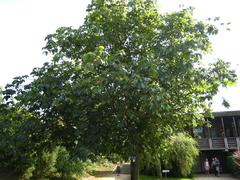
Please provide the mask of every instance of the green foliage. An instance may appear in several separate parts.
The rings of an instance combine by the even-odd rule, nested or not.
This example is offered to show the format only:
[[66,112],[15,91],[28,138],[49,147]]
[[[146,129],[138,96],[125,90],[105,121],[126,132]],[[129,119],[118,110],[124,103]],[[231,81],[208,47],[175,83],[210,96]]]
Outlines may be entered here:
[[3,101],[3,98],[2,89],[0,86],[0,105]]
[[149,164],[144,164],[144,169],[142,172],[145,174],[159,176],[159,174],[158,170],[160,169],[160,164],[162,169],[163,167],[170,170],[170,174],[174,176],[179,176],[186,177],[190,175],[191,175],[193,167],[194,167],[196,158],[198,155],[199,151],[197,147],[197,142],[191,137],[185,133],[179,133],[177,134],[172,136],[165,140],[165,148],[161,154],[162,156],[158,159],[160,160],[154,160]]
[[37,117],[21,108],[16,106],[8,106],[4,104],[0,106],[0,111],[2,115],[0,115],[0,150],[1,154],[0,157],[1,161],[0,163],[0,167],[4,167],[12,169],[19,173],[23,172],[31,166],[36,154],[37,148],[43,144],[38,144],[40,137],[36,138],[37,134],[41,129],[38,125]]
[[57,172],[56,167],[56,163],[58,156],[58,150],[57,148],[52,151],[53,152],[49,151],[43,151],[41,155],[40,156],[36,161],[34,175],[35,177],[40,178],[52,176],[53,174]]
[[[85,160],[89,158],[93,160],[100,155],[108,156],[114,153],[119,155],[123,159],[127,159],[134,153],[137,157],[137,162],[159,162],[165,153],[166,139],[177,132],[182,132],[187,127],[194,127],[204,124],[204,114],[209,112],[213,96],[217,94],[219,87],[226,87],[235,83],[237,75],[230,68],[230,64],[220,60],[206,68],[202,63],[203,55],[211,52],[211,46],[210,37],[217,34],[217,28],[210,24],[195,20],[192,15],[194,9],[190,8],[171,13],[160,14],[151,0],[107,0],[103,1],[93,0],[87,9],[88,14],[83,25],[76,29],[69,27],[61,27],[53,34],[47,36],[44,51],[52,55],[53,59],[39,68],[34,68],[30,76],[35,80],[28,82],[28,76],[17,76],[12,83],[6,86],[3,93],[5,101],[2,106],[0,118],[0,136],[1,166],[11,166],[18,171],[25,171],[39,160],[45,150],[51,154],[53,147],[62,146],[66,148],[71,157],[78,157]],[[190,162],[184,164],[181,173],[187,174],[192,160],[177,148],[175,153],[183,153]],[[68,155],[62,151],[61,160],[63,164],[67,163]],[[59,170],[68,173],[72,172],[59,166]],[[181,147],[185,147],[184,143],[177,142]]]
[[181,175],[181,176],[185,177],[191,174],[192,169],[195,163],[195,160],[198,155],[199,151],[197,147],[197,142],[191,137],[183,133],[178,133],[177,135],[173,136],[170,138],[169,154],[169,162],[171,167],[174,167],[173,171],[175,171]]
[[33,174],[36,169],[34,165],[32,165],[32,166],[26,169],[21,176],[20,179],[27,180],[31,179],[33,176]]
[[83,162],[78,159],[72,160],[69,153],[64,147],[59,147],[58,150],[58,155],[56,163],[56,168],[58,173],[60,173],[61,177],[67,179],[71,179],[75,174],[80,175],[82,175],[83,174],[86,167],[86,166]]
[[61,174],[62,177],[68,177],[71,175],[71,171],[70,167],[71,169],[70,155],[69,153],[65,148],[61,147],[59,149],[57,160],[56,167],[57,171]]
[[237,164],[236,164],[234,156],[227,156],[227,168],[230,173],[234,175],[240,176],[240,170]]
[[226,108],[230,108],[230,105],[228,101],[224,98],[223,99],[222,105]]

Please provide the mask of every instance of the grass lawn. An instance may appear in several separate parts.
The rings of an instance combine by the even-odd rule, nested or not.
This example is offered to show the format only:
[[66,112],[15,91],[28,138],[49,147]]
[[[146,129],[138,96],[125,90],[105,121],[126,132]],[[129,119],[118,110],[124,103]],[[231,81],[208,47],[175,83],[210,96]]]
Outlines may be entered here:
[[[155,177],[151,176],[140,176],[140,180],[160,180],[160,178]],[[194,180],[191,178],[174,178],[168,177],[167,180]],[[161,179],[164,180],[167,178],[165,178]]]

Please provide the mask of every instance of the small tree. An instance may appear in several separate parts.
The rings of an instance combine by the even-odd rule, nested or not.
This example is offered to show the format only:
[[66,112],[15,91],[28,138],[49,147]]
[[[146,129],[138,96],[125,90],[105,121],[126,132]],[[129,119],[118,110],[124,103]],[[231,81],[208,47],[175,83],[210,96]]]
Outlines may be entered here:
[[188,135],[184,133],[177,133],[179,134],[173,136],[170,138],[169,149],[169,157],[168,155],[169,161],[170,166],[180,173],[181,176],[186,176],[190,174],[191,173],[194,162],[199,153],[199,151],[197,147],[197,143],[193,138]]

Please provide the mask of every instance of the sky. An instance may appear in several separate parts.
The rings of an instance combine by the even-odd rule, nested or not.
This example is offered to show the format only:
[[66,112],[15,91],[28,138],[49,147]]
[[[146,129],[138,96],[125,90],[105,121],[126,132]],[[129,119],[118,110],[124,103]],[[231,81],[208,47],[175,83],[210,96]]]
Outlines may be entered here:
[[[39,67],[45,62],[51,60],[41,52],[45,44],[44,38],[49,34],[54,33],[57,28],[64,26],[71,26],[77,28],[82,24],[86,15],[86,8],[91,0],[0,0],[0,86],[3,87],[12,81],[13,77],[28,74],[31,72],[34,67]],[[221,26],[220,32],[217,36],[212,38],[213,46],[213,51],[211,55],[204,57],[204,61],[211,62],[218,58],[231,62],[232,68],[236,70],[237,74],[240,75],[239,54],[240,51],[238,43],[240,43],[240,23],[238,18],[240,15],[239,6],[240,2],[235,0],[177,0],[158,0],[158,7],[160,12],[170,12],[179,9],[179,5],[184,5],[184,7],[192,6],[195,8],[194,15],[197,19],[205,20],[209,17],[220,17],[220,22],[231,22],[230,27],[231,31],[225,31],[225,26]],[[225,89],[221,88],[218,94],[214,99],[213,108],[214,111],[234,110],[240,110],[240,94],[239,90],[240,86],[240,80],[235,87]],[[223,97],[230,102],[231,107],[228,110],[221,105]]]

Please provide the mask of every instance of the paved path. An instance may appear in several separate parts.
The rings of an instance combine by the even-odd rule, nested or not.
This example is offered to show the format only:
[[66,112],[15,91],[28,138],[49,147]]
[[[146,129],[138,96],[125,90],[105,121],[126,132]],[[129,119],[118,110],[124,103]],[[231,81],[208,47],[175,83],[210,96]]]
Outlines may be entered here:
[[[87,178],[82,179],[85,180],[130,180],[130,164],[125,163],[127,164],[121,164],[121,173],[118,177],[116,173],[115,174],[116,166],[113,171],[109,171],[104,173],[100,173],[99,175],[95,176],[91,176]],[[208,176],[203,174],[199,174],[194,177],[194,180],[240,180],[239,178],[235,178],[230,176],[231,175],[225,174],[220,174],[220,177],[217,177],[212,174],[208,175]]]
[[207,175],[196,175],[194,179],[195,180],[239,180],[239,179],[231,177],[230,175],[224,174],[220,174],[220,177],[217,177],[213,175],[205,176]]
[[130,180],[130,164],[126,163],[127,164],[122,164],[121,167],[121,175],[120,173],[117,177],[116,170],[116,166],[113,171],[106,171],[98,172],[95,176],[91,176],[86,178],[83,178],[83,180]]
[[[86,178],[83,179],[85,180],[130,180],[130,175],[128,174],[121,174],[118,176],[115,174],[109,174],[109,175],[102,177],[93,177],[93,176]],[[195,180],[239,180],[239,179],[231,177],[230,175],[229,175],[224,174],[220,175],[220,177],[216,177],[213,175],[206,176],[204,175],[196,175],[194,179]]]
[[83,178],[83,180],[130,180],[130,175],[125,174],[121,174],[118,176],[115,174],[112,174],[108,175],[104,177],[96,177],[92,176],[87,178]]

